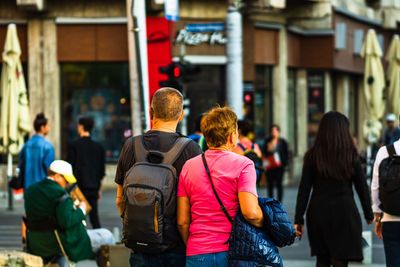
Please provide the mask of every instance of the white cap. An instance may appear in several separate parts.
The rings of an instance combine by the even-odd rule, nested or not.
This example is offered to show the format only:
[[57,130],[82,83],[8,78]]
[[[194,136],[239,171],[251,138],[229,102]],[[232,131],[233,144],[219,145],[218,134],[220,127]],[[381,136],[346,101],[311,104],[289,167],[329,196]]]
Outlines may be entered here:
[[396,115],[391,113],[386,116],[386,121],[392,122],[396,121]]
[[65,179],[68,183],[76,183],[76,179],[73,174],[72,167],[72,165],[65,161],[61,160],[56,160],[52,162],[49,168],[52,171],[59,174],[63,175]]

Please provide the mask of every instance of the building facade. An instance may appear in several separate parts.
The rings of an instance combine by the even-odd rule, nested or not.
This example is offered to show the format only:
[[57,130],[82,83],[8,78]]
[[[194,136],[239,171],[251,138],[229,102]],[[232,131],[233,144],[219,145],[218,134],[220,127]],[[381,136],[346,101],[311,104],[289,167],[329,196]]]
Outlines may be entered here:
[[[394,33],[399,32],[398,23],[400,19],[400,0],[366,1],[347,1],[341,0],[321,1],[290,1],[254,0],[243,2],[244,6],[241,10],[243,19],[243,53],[244,117],[255,121],[255,138],[261,145],[272,124],[280,124],[283,136],[289,141],[293,162],[288,180],[296,180],[300,172],[303,154],[313,142],[321,117],[326,111],[335,110],[342,112],[350,118],[353,133],[357,137],[361,149],[365,148],[362,132],[365,111],[363,95],[363,61],[359,55],[364,37],[369,29],[376,29],[385,55]],[[109,163],[107,172],[111,182],[115,171],[115,164],[124,141],[132,132],[132,109],[129,70],[128,38],[126,1],[120,0],[107,1],[99,0],[46,0],[44,10],[31,10],[13,0],[2,0],[0,4],[0,49],[4,41],[7,24],[16,22],[22,50],[22,60],[27,80],[32,118],[39,112],[45,112],[51,123],[50,141],[55,145],[57,158],[65,157],[67,143],[77,137],[76,132],[77,118],[81,115],[92,115],[97,122],[92,136],[105,146]],[[194,130],[193,123],[200,114],[217,104],[224,105],[226,101],[226,35],[224,24],[227,14],[227,1],[206,1],[180,0],[179,21],[175,23],[165,22],[162,6],[153,1],[147,1],[147,30],[149,57],[150,95],[154,92],[160,78],[158,68],[171,60],[178,61],[182,59],[200,67],[201,71],[184,81],[188,128],[189,133]]]

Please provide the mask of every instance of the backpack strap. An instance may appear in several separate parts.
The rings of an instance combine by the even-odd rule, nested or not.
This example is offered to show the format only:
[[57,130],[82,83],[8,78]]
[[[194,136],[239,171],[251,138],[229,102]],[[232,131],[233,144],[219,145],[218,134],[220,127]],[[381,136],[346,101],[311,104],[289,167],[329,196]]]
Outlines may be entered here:
[[244,151],[242,152],[246,152],[246,148],[240,143],[236,144]]
[[186,137],[179,137],[175,142],[173,146],[169,151],[164,154],[163,164],[172,165],[177,159],[181,154],[186,146],[186,145],[192,140]]
[[135,162],[146,162],[147,160],[147,158],[148,150],[144,147],[143,142],[143,135],[140,135],[132,138],[132,143],[134,147],[134,158]]
[[388,152],[389,156],[389,158],[392,158],[395,154],[396,156],[396,152],[393,144],[389,144],[391,145],[387,145],[386,148]]

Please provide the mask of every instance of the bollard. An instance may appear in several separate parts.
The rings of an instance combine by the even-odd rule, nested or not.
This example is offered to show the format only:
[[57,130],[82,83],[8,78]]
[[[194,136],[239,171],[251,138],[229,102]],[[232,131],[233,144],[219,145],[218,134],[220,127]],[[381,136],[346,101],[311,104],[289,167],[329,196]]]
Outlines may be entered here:
[[363,260],[363,264],[371,264],[372,262],[372,231],[363,231],[362,233],[362,237],[366,242],[365,247],[363,244],[363,255],[364,259]]

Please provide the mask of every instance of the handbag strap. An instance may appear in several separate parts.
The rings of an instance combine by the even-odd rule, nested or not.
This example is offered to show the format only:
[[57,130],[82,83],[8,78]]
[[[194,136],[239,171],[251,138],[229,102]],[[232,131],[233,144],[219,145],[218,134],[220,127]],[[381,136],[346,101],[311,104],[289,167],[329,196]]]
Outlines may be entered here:
[[227,210],[223,204],[217,193],[212,181],[209,169],[207,164],[206,162],[205,155],[203,152],[202,157],[203,163],[204,165],[209,179],[214,193],[220,205],[220,208],[223,212],[231,224],[233,225],[233,220],[229,214]]

